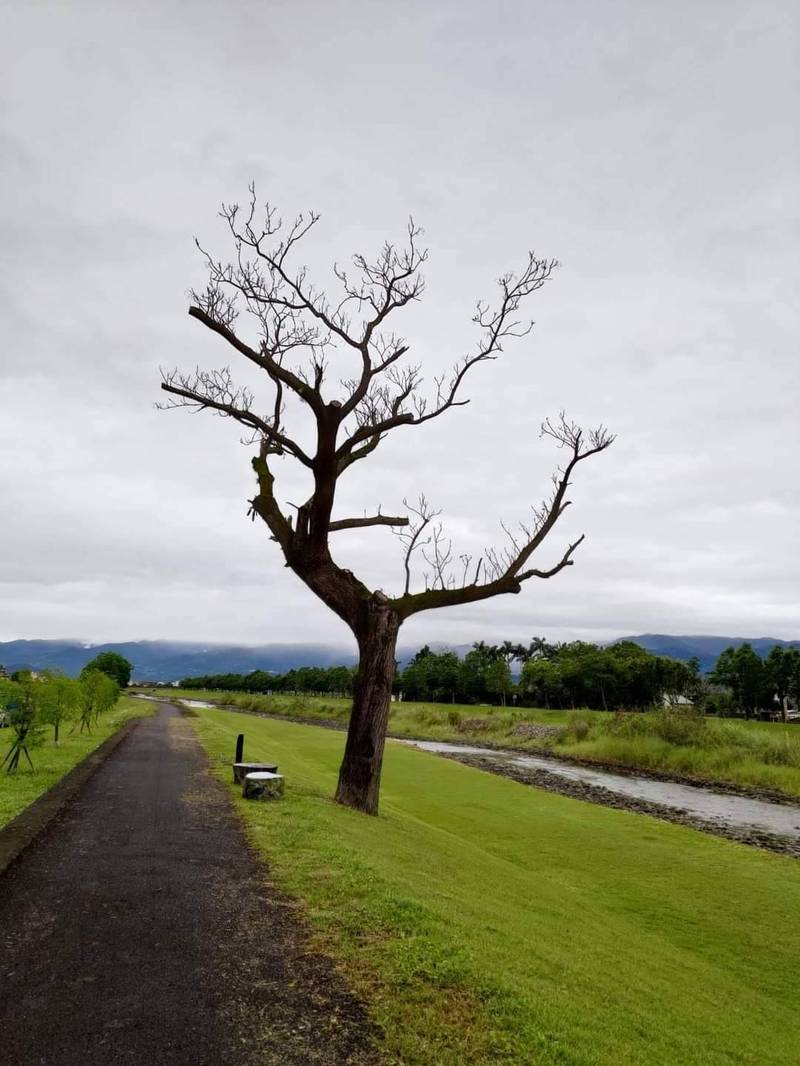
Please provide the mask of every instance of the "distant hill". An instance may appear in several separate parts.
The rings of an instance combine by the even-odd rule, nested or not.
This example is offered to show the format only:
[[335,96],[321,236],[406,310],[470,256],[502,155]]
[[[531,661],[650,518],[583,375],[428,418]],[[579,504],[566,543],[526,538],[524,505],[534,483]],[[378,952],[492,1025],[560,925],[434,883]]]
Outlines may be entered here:
[[9,672],[21,668],[42,669],[49,668],[60,669],[75,677],[86,663],[103,651],[117,651],[133,664],[133,679],[139,681],[171,681],[194,675],[225,673],[247,673],[257,668],[281,673],[293,667],[316,665],[329,666],[355,663],[355,651],[318,644],[272,644],[259,647],[155,641],[109,643],[93,645],[67,640],[17,640],[0,644],[0,662]]
[[[247,673],[256,669],[279,673],[302,666],[322,666],[353,665],[356,661],[355,649],[319,644],[274,644],[251,646],[182,642],[150,641],[92,644],[71,640],[18,640],[0,643],[0,664],[10,672],[20,669],[59,669],[75,677],[87,662],[103,651],[117,651],[133,664],[133,681],[171,681],[197,675],[232,673]],[[430,643],[433,650],[452,650],[463,656],[472,645],[455,646]],[[398,649],[398,658],[404,666],[419,648]]]
[[[726,648],[732,646],[737,647],[746,642],[751,644],[756,652],[762,657],[766,657],[773,646],[800,648],[800,640],[788,641],[768,637],[748,638],[722,636],[688,635],[644,634],[622,638],[619,640],[629,640],[655,654],[662,655],[685,661],[695,656],[699,659],[701,672],[704,673],[712,669],[720,653]],[[610,643],[620,643],[618,639]]]
[[[302,666],[353,665],[356,660],[355,649],[321,644],[272,644],[253,646],[155,641],[88,644],[72,640],[18,640],[0,643],[0,664],[10,671],[25,668],[40,670],[48,668],[61,669],[73,676],[77,675],[85,664],[102,651],[117,651],[133,663],[133,679],[139,681],[173,681],[189,676],[228,673],[246,673],[258,669],[279,673]],[[625,637],[654,653],[684,660],[697,656],[703,673],[711,668],[724,647],[742,644],[746,638],[718,636],[681,636],[658,634]],[[800,641],[784,641],[773,638],[752,638],[749,642],[764,657],[774,645],[800,647]],[[430,648],[435,651],[453,651],[462,658],[472,644],[454,645],[430,641]],[[416,646],[398,649],[398,660],[403,667],[420,647]]]

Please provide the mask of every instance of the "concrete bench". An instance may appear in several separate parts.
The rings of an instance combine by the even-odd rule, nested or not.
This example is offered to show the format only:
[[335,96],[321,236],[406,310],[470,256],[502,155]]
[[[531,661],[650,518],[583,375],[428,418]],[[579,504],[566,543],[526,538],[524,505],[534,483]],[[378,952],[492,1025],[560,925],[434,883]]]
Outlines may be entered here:
[[236,762],[232,764],[234,783],[242,784],[247,774],[255,772],[277,773],[278,768],[277,764],[273,764],[261,762]]
[[243,781],[243,797],[247,799],[277,799],[283,795],[284,787],[284,776],[271,772],[257,771],[246,774]]

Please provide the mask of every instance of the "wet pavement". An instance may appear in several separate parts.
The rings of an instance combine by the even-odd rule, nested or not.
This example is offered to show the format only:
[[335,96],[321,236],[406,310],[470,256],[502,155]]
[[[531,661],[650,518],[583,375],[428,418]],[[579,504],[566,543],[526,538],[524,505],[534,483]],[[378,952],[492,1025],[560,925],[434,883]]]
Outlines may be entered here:
[[328,959],[312,951],[293,903],[270,886],[264,866],[247,845],[227,792],[207,771],[206,758],[188,722],[173,705],[160,704],[155,717],[142,720],[62,812],[0,878],[0,1061],[6,1066],[212,1066],[234,1063],[238,1066],[372,1066],[380,1061],[371,1044],[375,1034],[362,1007]]

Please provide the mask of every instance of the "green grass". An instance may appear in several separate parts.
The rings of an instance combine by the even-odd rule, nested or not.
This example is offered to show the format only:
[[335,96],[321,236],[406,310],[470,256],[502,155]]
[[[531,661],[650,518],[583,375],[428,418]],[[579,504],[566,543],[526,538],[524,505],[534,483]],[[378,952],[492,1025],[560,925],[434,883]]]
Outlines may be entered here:
[[278,885],[301,900],[316,940],[337,957],[383,1027],[392,1061],[412,1066],[486,1066],[497,1063],[626,1066],[718,1066],[796,1063],[800,1021],[800,927],[800,863],[652,819],[571,800],[390,743],[387,750],[380,818],[369,818],[331,803],[344,737],[339,733],[219,711],[202,711],[192,720],[221,778],[227,782],[236,733],[246,735],[245,758],[276,758],[287,780],[286,798],[277,804],[236,801],[254,842],[265,855]]
[[[30,751],[34,769],[30,769],[23,757],[18,771],[12,775],[0,770],[0,827],[4,826],[65,775],[69,771],[130,719],[152,713],[152,705],[136,700],[123,697],[114,709],[104,716],[90,734],[69,734],[70,724],[62,725],[60,745],[55,747],[52,741],[52,731],[48,730],[43,744]],[[12,729],[1,729],[0,734],[0,750],[4,755],[11,741]]]
[[[633,713],[619,716],[603,712],[433,704],[405,702],[392,704],[388,729],[396,735],[428,739],[465,741],[491,747],[512,747],[533,750],[551,749],[554,753],[646,771],[656,771],[783,793],[793,798],[800,797],[800,725],[695,718],[700,728],[684,729],[679,715]],[[351,705],[349,699],[303,696],[264,696],[241,693],[199,692],[176,690],[174,695],[234,705],[244,709],[347,723]],[[529,723],[564,728],[562,738],[527,737],[519,730]]]

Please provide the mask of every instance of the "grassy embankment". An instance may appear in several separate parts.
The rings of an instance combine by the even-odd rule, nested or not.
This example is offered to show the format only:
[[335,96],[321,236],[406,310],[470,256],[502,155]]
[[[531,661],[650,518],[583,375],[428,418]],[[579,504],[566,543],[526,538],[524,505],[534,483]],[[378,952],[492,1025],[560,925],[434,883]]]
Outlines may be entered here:
[[236,801],[253,840],[264,853],[278,885],[301,900],[317,942],[337,957],[383,1027],[392,1061],[411,1066],[486,1066],[501,1063],[584,1066],[782,1064],[796,1061],[800,1009],[800,983],[796,963],[800,947],[800,863],[638,815],[573,801],[397,745],[388,744],[380,818],[368,818],[331,803],[343,741],[341,733],[219,711],[199,711],[193,722],[221,779],[227,782],[236,733],[245,732],[247,758],[275,758],[287,780],[286,798],[277,804]]
[[[392,705],[389,730],[398,735],[428,739],[468,741],[488,746],[539,749],[587,760],[779,792],[794,798],[800,797],[800,725],[710,719],[677,713],[657,713],[616,715],[604,712],[501,708],[404,702]],[[240,706],[245,709],[346,723],[351,703],[344,699],[297,696],[262,696],[246,694],[176,690],[174,695]],[[540,737],[524,735],[526,723],[564,728],[562,736]]]
[[[0,771],[0,828],[9,822],[60,779],[130,719],[152,713],[152,705],[123,696],[115,708],[103,716],[91,734],[69,733],[70,723],[63,724],[58,748],[52,743],[52,730],[46,731],[44,743],[31,749],[32,771],[23,757],[15,774]],[[11,741],[11,729],[2,729],[0,733],[0,750],[4,755]]]

